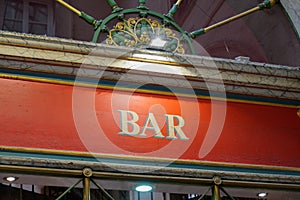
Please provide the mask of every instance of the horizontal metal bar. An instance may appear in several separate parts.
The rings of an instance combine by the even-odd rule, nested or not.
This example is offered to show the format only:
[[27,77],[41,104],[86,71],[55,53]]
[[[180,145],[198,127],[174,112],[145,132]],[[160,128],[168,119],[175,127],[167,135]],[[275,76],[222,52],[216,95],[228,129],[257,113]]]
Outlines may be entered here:
[[[106,179],[121,180],[133,180],[131,181],[140,180],[146,180],[156,182],[175,183],[184,184],[205,185],[209,185],[213,184],[213,179],[208,177],[208,178],[181,177],[180,176],[170,175],[170,176],[158,174],[158,175],[139,174],[127,173],[121,173],[107,172],[93,171],[93,177],[96,178]],[[39,175],[43,174],[51,176],[72,176],[72,177],[76,176],[81,177],[83,172],[80,170],[64,169],[59,169],[35,167],[23,166],[4,165],[0,165],[0,171],[8,171],[18,173],[23,173],[35,175]],[[300,184],[286,183],[278,183],[264,182],[237,180],[230,180],[222,179],[222,185],[226,187],[230,186],[235,187],[241,187],[264,188],[274,189],[295,190],[300,191]]]
[[[216,167],[227,167],[247,169],[256,169],[271,170],[275,170],[291,172],[300,172],[300,168],[292,167],[269,166],[267,165],[258,165],[242,164],[236,163],[214,162],[210,161],[190,160],[177,160],[165,158],[148,157],[136,156],[124,155],[110,154],[106,154],[86,152],[75,151],[59,150],[50,149],[36,148],[21,147],[3,146],[0,145],[0,151],[7,151],[25,153],[44,154],[48,154],[62,156],[72,156],[92,158],[101,159],[114,159],[119,160],[149,162],[162,163],[167,162],[165,163],[170,163],[192,165],[202,165]],[[22,162],[24,160],[21,158],[18,158],[16,156],[15,161],[18,161],[18,159]],[[1,160],[7,160],[4,156]]]
[[81,177],[82,175],[82,170],[63,169],[59,169],[42,167],[36,167],[24,166],[6,165],[0,165],[0,171],[6,171],[18,173],[23,173],[35,175],[40,175],[40,174],[52,176],[66,176],[66,177],[70,176],[74,177],[75,176]]
[[[65,157],[60,158],[60,157],[49,159],[51,158],[32,158],[28,157],[14,156],[5,156],[3,155],[0,162],[1,166],[8,171],[21,169],[28,170],[28,172],[35,174],[34,169],[43,170],[47,168],[51,168],[48,173],[59,174],[64,174],[68,175],[69,171],[72,176],[71,168],[77,171],[77,175],[81,175],[81,170],[86,167],[91,167],[94,171],[111,172],[128,171],[137,172],[151,172],[150,175],[171,175],[179,177],[194,178],[212,177],[217,174],[223,178],[233,180],[241,180],[258,182],[263,181],[267,182],[294,183],[300,184],[300,175],[298,171],[290,171],[282,170],[276,171],[256,168],[258,169],[252,170],[251,168],[247,169],[233,167],[223,167],[221,166],[211,167],[204,164],[200,164],[192,166],[172,166],[171,161],[169,166],[165,165],[159,166],[155,165],[151,162],[142,162],[138,161],[130,163],[126,162],[126,165],[120,160],[109,159],[100,161],[94,160],[80,160],[72,159],[64,160]],[[60,170],[65,169],[64,172]]]
[[[95,179],[96,178],[121,179],[130,180],[142,180],[155,181],[164,182],[183,183],[192,184],[199,185],[197,184],[206,185],[212,185],[213,183],[213,179],[207,178],[208,179],[200,178],[188,178],[184,177],[166,176],[160,176],[150,175],[140,174],[116,173],[98,172],[94,172]],[[275,183],[259,182],[255,182],[234,180],[223,180],[222,178],[222,185],[225,186],[244,187],[261,188],[278,189],[295,190],[299,191],[300,189],[300,184],[292,184],[288,183],[288,184]]]
[[286,184],[278,183],[260,182],[241,181],[231,180],[222,180],[222,185],[226,187],[232,186],[233,187],[247,187],[256,188],[273,189],[291,190],[293,190],[300,191],[300,184],[294,184],[290,183]]

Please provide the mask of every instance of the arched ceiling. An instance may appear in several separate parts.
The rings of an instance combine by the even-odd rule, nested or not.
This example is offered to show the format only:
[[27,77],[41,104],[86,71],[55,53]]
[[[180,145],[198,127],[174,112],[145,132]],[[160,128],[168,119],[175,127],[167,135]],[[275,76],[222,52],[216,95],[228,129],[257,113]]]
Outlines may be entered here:
[[[213,30],[203,35],[199,36],[196,40],[212,57],[220,57],[233,59],[238,56],[243,56],[250,57],[251,61],[263,62],[293,66],[299,66],[300,60],[300,49],[299,38],[292,23],[283,6],[280,4],[269,10],[259,11],[243,18]],[[190,32],[217,22],[239,13],[253,7],[262,2],[261,0],[257,0],[253,1],[249,0],[242,1],[232,0],[183,0],[178,11],[174,17],[175,22],[182,26],[186,31]],[[60,37],[65,37],[82,40],[91,40],[93,35],[93,28],[88,25],[72,13],[65,14],[70,11],[64,10],[64,15],[60,14],[62,8],[57,6],[57,18],[60,15],[71,21],[71,32],[64,29],[60,29],[59,27],[70,24],[62,19],[56,21],[57,28],[56,35]],[[102,19],[108,16],[111,12],[110,8],[104,0],[93,1],[91,0],[86,1],[71,0],[67,1],[79,9],[88,13],[98,19]],[[167,12],[176,0],[164,1],[166,0],[157,0],[153,1],[147,0],[147,7],[162,14]],[[137,7],[137,0],[116,1],[120,7],[129,8]]]
[[[211,31],[200,37],[197,40],[212,56],[217,57],[234,58],[238,56],[249,56],[251,61],[256,61],[295,66],[299,66],[300,60],[300,52],[299,39],[292,26],[286,13],[281,5],[277,5],[270,10],[259,11],[229,24]],[[194,0],[186,1],[183,5],[187,7],[178,11],[175,20],[187,30],[193,30],[201,27],[205,27],[251,8],[262,1],[257,1],[215,0],[210,1]]]

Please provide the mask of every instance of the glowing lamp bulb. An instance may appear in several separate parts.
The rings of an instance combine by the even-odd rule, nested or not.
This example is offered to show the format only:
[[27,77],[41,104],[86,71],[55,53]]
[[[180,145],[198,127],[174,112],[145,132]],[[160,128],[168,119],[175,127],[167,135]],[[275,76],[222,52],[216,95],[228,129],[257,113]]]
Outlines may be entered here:
[[261,192],[256,195],[259,197],[266,197],[267,195],[267,193],[265,192]]
[[161,38],[158,37],[156,38],[152,40],[151,39],[150,46],[150,47],[155,48],[162,48],[166,45],[167,41],[161,39]]
[[18,178],[11,176],[9,177],[8,177],[3,178],[7,181],[12,182],[16,180]]
[[135,190],[139,192],[149,192],[154,188],[152,186],[148,185],[140,185],[136,186]]

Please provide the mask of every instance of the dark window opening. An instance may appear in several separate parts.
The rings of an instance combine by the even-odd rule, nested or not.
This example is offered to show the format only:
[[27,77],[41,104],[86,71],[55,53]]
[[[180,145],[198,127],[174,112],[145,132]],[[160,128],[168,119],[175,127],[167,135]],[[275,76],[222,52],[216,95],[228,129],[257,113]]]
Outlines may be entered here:
[[1,11],[4,13],[1,17],[0,23],[2,30],[12,31],[19,32],[35,34],[40,35],[46,35],[51,36],[54,34],[53,21],[53,5],[52,1],[48,1],[20,0],[4,0],[0,1],[0,6],[2,7]]

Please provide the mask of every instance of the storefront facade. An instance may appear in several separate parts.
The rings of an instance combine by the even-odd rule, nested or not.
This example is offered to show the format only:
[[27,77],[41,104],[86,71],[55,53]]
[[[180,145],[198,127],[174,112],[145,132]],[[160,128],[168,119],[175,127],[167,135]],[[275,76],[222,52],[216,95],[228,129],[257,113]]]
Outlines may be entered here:
[[[286,9],[291,21],[295,23],[299,17],[292,12],[298,5],[292,6],[290,1],[283,1],[279,8],[278,1],[264,1],[238,17],[275,6],[273,18],[277,20],[276,27],[270,20],[270,26],[263,31],[262,24],[249,21],[239,22],[233,26],[240,31],[240,36],[233,39],[230,31],[220,31],[221,40],[204,36],[204,40],[196,37],[228,22],[210,26],[211,20],[230,12],[235,6],[229,2],[218,3],[212,2],[208,11],[199,12],[200,1],[176,1],[164,16],[146,6],[158,7],[155,2],[148,4],[140,0],[136,8],[123,9],[124,5],[111,0],[107,1],[111,14],[102,20],[96,20],[62,1],[58,1],[92,25],[95,29],[93,42],[48,37],[52,35],[69,37],[67,32],[85,37],[81,30],[76,30],[77,21],[67,24],[73,20],[67,16],[53,24],[54,16],[61,16],[60,8],[53,10],[53,2],[19,1],[0,1],[5,7],[4,18],[0,18],[0,24],[4,30],[17,31],[39,34],[44,30],[47,37],[6,31],[0,31],[0,80],[1,84],[0,103],[0,176],[1,180],[0,199],[79,199],[170,200],[193,199],[234,199],[241,200],[264,199],[300,199],[300,181],[300,72],[297,66],[299,49],[298,26],[291,27],[282,16],[282,8]],[[197,13],[210,15],[205,28],[188,32],[181,27],[189,27],[193,22],[175,16],[176,11],[187,19]],[[261,39],[269,36],[268,29],[279,34],[283,29],[286,33],[275,45],[273,37],[265,42]],[[189,15],[185,15],[177,8],[191,8]],[[288,63],[293,66],[262,63],[262,61],[276,63]],[[294,44],[273,51],[282,43]],[[16,14],[13,20],[11,13],[22,13],[22,19]],[[136,188],[143,185],[142,189],[150,191],[141,191]],[[219,55],[230,59],[212,57]],[[21,19],[23,26],[16,26]],[[116,25],[108,29],[111,22]],[[251,33],[250,29],[261,30]],[[179,26],[175,21],[185,24]],[[61,29],[63,23],[67,29]],[[158,9],[165,10],[164,5]],[[103,39],[102,44],[96,43]],[[267,11],[264,15],[273,13]]]
[[90,179],[108,184],[113,182],[116,188],[130,190],[140,182],[148,182],[156,186],[156,192],[177,193],[175,188],[180,185],[206,189],[214,185],[231,191],[232,187],[241,187],[245,190],[254,188],[287,190],[298,195],[299,185],[299,87],[299,71],[295,68],[247,62],[194,56],[170,54],[162,52],[114,47],[82,42],[2,32],[1,97],[1,170],[3,175],[12,174],[20,177],[17,181],[22,184],[22,177],[44,177],[36,180],[41,183],[54,177],[65,177],[65,180],[83,179],[88,184]]

